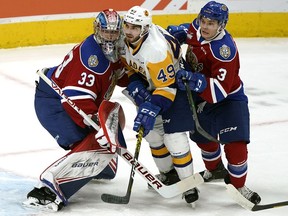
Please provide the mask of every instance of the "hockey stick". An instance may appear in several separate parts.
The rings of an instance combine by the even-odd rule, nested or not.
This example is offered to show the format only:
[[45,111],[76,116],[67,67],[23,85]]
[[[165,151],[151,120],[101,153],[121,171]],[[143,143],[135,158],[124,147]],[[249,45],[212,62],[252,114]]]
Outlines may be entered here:
[[[176,196],[190,189],[198,186],[204,182],[202,176],[198,173],[191,176],[172,185],[167,186],[165,185],[153,175],[153,173],[148,170],[145,166],[138,161],[133,161],[133,155],[125,148],[118,146],[117,150],[117,154],[125,161],[130,165],[133,165],[133,163],[137,162],[135,166],[135,171],[148,183],[164,198],[171,198]],[[94,129],[99,130],[99,126],[82,110],[78,107],[76,105],[72,100],[63,93],[61,88],[53,81],[46,77],[43,70],[38,70],[36,73],[61,97],[66,100],[69,105],[89,123]],[[123,142],[123,146],[127,146],[121,129],[119,127],[119,135]]]
[[137,163],[135,162],[137,161],[139,156],[142,139],[143,135],[144,129],[145,128],[141,127],[138,134],[137,139],[136,147],[135,149],[134,158],[132,164],[127,191],[125,196],[119,196],[111,194],[103,194],[102,193],[101,198],[104,202],[118,204],[128,204],[130,200],[132,190],[133,182],[134,182],[135,168]]
[[235,201],[241,206],[246,209],[252,211],[258,211],[263,210],[280,207],[286,206],[288,205],[288,201],[277,202],[268,204],[258,205],[260,204],[255,204],[251,202],[244,197],[242,195],[232,184],[228,184],[226,185],[227,191],[234,200]]
[[188,99],[191,111],[192,111],[193,117],[195,124],[195,125],[197,132],[210,141],[219,143],[220,144],[226,144],[215,138],[205,131],[201,126],[199,122],[195,105],[191,91],[187,82],[184,79],[184,83],[187,94]]
[[[152,186],[155,191],[159,193],[162,197],[167,198],[171,198],[183,193],[184,192],[192,188],[194,188],[198,186],[204,182],[204,180],[201,175],[197,173],[174,184],[168,186],[164,184],[147,169],[144,165],[139,162],[141,161],[135,161],[133,156],[126,148],[120,147],[117,149],[117,153],[131,166],[136,163],[135,167],[135,171],[148,183]],[[118,133],[119,143],[121,143],[121,146],[127,146],[122,131],[119,129]]]

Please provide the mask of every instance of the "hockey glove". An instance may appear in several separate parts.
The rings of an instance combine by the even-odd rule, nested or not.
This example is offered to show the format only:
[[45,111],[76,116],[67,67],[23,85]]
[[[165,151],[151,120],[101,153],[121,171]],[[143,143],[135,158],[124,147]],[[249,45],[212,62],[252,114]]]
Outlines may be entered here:
[[[100,126],[99,117],[98,118],[98,113],[95,114],[91,115],[93,114],[88,114],[88,118],[89,116],[92,120],[93,121],[99,126]],[[87,119],[83,119],[84,124],[88,126],[88,127],[92,127],[88,121],[85,120]]]
[[174,25],[170,25],[167,27],[167,31],[178,40],[180,44],[182,44],[186,41],[187,35],[188,27],[187,27],[184,25],[180,25],[178,26]]
[[96,132],[95,138],[98,143],[100,147],[105,148],[109,150],[110,148],[110,144],[107,139],[102,128],[101,127],[97,133]]
[[187,82],[191,90],[199,93],[203,92],[207,86],[207,82],[205,77],[203,74],[199,73],[194,73],[190,71],[183,70],[179,70],[176,75],[176,79],[178,87],[181,90],[186,90],[184,82]]
[[135,104],[138,106],[139,106],[146,101],[150,101],[151,99],[151,93],[149,92],[141,81],[133,81],[128,85],[126,89],[128,92],[129,96],[133,99]]
[[139,106],[139,109],[136,117],[134,121],[134,123],[133,130],[137,132],[138,132],[141,126],[142,125],[144,129],[143,137],[145,137],[149,132],[149,131],[153,129],[156,119],[156,117],[160,111],[161,109],[160,107],[149,102],[145,102]]

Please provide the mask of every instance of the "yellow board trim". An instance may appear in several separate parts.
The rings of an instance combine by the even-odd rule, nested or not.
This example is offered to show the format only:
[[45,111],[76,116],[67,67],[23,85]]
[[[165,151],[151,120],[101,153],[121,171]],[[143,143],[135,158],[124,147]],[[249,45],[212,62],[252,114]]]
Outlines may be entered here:
[[[85,18],[83,19],[63,20],[47,21],[0,24],[0,48],[9,48],[29,46],[70,43],[77,43],[81,41],[89,35],[93,33],[93,18]],[[235,37],[288,37],[288,27],[287,23],[288,17],[288,13],[270,13],[231,13],[229,19],[227,30]],[[153,15],[153,22],[165,28],[169,25],[175,25],[187,22],[190,22],[198,15],[194,14],[180,14],[176,15]]]

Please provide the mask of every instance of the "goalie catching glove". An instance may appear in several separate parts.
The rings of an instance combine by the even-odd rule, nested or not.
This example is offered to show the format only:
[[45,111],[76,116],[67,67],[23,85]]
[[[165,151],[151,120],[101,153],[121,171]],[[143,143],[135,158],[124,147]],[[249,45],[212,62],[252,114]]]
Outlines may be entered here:
[[99,120],[101,127],[97,134],[95,136],[96,140],[102,148],[107,148],[110,152],[115,153],[118,146],[127,147],[121,145],[118,139],[118,130],[123,130],[125,126],[125,117],[123,109],[120,104],[116,102],[112,102],[105,100],[104,99],[100,106],[98,112],[99,116]]
[[[96,134],[95,137],[96,140],[100,146],[100,147],[105,148],[110,149],[110,145],[109,142],[105,136],[104,132],[102,128],[100,128]],[[99,116],[98,118],[98,113],[93,115],[91,114],[87,115],[100,127]],[[83,121],[87,126],[91,127],[90,123],[84,119]]]
[[106,148],[106,149],[110,150],[110,144],[106,137],[105,136],[104,132],[102,128],[101,127],[97,133],[96,132],[95,138],[98,143],[102,148]]

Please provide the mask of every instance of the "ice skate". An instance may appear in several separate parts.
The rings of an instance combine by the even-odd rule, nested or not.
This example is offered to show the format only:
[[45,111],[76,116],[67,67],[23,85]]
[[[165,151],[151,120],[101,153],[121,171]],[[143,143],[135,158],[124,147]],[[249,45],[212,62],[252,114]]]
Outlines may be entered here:
[[[174,169],[170,170],[170,171],[166,173],[162,173],[162,172],[159,174],[155,175],[162,183],[168,186],[169,185],[175,184],[176,183],[180,181],[179,177],[178,176],[177,171]],[[153,187],[148,184],[148,188],[151,189],[153,189]]]
[[203,177],[204,181],[204,182],[217,181],[224,180],[225,176],[229,174],[228,173],[222,162],[220,162],[215,170],[209,171],[210,170],[205,170],[199,173]]
[[197,188],[192,188],[194,189],[191,189],[183,193],[182,198],[182,199],[186,199],[184,200],[189,204],[191,204],[193,208],[195,207],[195,203],[194,202],[198,200],[199,196],[198,194],[199,192]]
[[251,202],[255,204],[259,204],[261,201],[261,197],[257,194],[259,193],[254,192],[244,185],[243,187],[239,188],[236,189],[243,195],[241,196],[243,196]]
[[27,200],[23,202],[23,205],[27,207],[45,210],[48,211],[53,211],[55,212],[61,210],[64,205],[61,199],[47,187],[42,187],[39,189],[40,188],[35,188],[31,191],[29,192],[27,196]]

